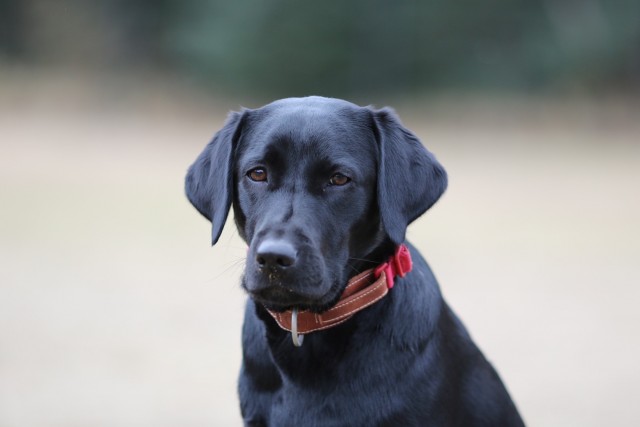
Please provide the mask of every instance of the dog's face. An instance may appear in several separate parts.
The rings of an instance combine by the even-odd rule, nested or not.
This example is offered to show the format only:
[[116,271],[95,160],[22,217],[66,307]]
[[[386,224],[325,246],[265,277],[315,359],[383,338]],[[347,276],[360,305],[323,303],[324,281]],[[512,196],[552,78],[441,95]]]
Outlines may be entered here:
[[332,305],[339,297],[350,276],[366,265],[368,256],[384,244],[391,247],[403,241],[407,224],[419,216],[437,200],[446,187],[446,176],[443,169],[411,133],[404,129],[390,111],[358,107],[345,101],[315,97],[277,101],[262,108],[234,114],[189,170],[186,182],[187,195],[196,208],[213,223],[213,243],[218,239],[231,204],[234,208],[235,220],[240,236],[249,244],[243,286],[252,297],[270,309],[283,310],[295,307],[321,311]]
[[299,102],[285,101],[265,108],[238,141],[234,166],[235,216],[239,232],[249,245],[244,281],[244,287],[255,299],[272,308],[301,307],[320,308],[333,302],[348,279],[349,257],[365,257],[375,242],[382,241],[383,234],[375,202],[377,155],[374,134],[365,117],[349,106],[324,101],[304,104],[303,109]]

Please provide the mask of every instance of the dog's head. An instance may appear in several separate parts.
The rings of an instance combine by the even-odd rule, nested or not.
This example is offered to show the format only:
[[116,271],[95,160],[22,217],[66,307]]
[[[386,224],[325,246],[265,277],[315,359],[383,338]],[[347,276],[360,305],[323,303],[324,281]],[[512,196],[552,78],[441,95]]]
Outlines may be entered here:
[[217,242],[232,204],[239,234],[249,246],[243,286],[254,299],[274,310],[286,310],[294,307],[322,311],[338,299],[349,277],[361,269],[373,267],[374,254],[385,248],[378,256],[388,256],[395,245],[404,242],[406,226],[433,205],[445,190],[447,182],[445,170],[411,132],[405,129],[390,109],[375,110],[334,99],[310,97],[280,100],[258,109],[233,113],[190,168],[186,178],[186,194],[198,211],[212,222],[212,241]]

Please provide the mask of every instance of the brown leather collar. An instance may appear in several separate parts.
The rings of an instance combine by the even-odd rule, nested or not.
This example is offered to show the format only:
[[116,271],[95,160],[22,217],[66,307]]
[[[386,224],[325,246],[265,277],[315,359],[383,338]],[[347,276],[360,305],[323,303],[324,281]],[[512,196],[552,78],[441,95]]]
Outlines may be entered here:
[[268,311],[281,328],[292,332],[293,343],[297,346],[302,344],[302,339],[297,334],[304,334],[329,328],[344,322],[360,311],[383,298],[394,285],[394,280],[396,276],[404,277],[412,268],[411,258],[408,248],[404,244],[397,247],[395,254],[386,262],[375,268],[367,270],[351,278],[337,303],[332,307],[321,313],[316,313],[305,310],[299,312],[295,309],[282,312]]

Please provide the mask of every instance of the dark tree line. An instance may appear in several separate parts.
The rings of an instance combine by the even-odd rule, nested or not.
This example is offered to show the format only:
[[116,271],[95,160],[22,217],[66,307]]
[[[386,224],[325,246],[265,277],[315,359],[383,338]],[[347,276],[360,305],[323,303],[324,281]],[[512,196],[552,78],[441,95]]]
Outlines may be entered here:
[[127,65],[155,67],[195,77],[205,86],[267,95],[316,93],[341,96],[363,93],[412,93],[433,89],[478,89],[528,91],[637,89],[640,85],[640,3],[636,0],[488,0],[481,2],[469,0],[448,1],[442,0],[326,0],[319,2],[292,0],[254,1],[191,0],[0,0],[0,62],[46,63],[64,60],[117,68]]

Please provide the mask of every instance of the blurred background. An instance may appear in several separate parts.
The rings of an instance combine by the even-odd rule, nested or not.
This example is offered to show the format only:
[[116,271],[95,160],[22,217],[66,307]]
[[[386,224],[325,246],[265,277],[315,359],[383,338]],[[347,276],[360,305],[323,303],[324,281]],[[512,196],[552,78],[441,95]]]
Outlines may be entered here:
[[563,426],[639,425],[640,242],[640,3],[634,0],[397,1],[357,0],[234,2],[193,0],[0,0],[0,426],[241,426],[235,383],[241,357],[240,332],[244,298],[238,284],[246,248],[229,222],[217,247],[210,248],[210,226],[188,203],[182,192],[184,172],[232,110],[263,105],[272,99],[313,94],[345,98],[361,104],[391,105],[448,170],[451,184],[441,201],[410,227],[408,236],[429,261],[448,301],[497,368],[528,425]]

